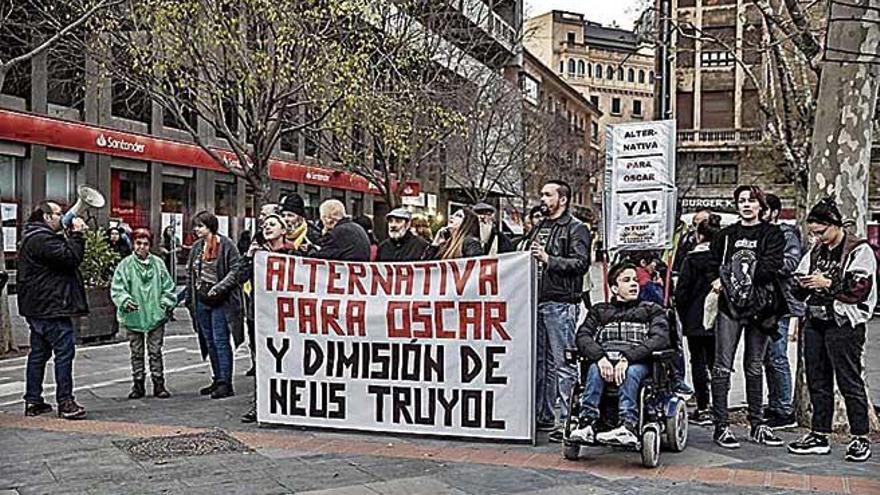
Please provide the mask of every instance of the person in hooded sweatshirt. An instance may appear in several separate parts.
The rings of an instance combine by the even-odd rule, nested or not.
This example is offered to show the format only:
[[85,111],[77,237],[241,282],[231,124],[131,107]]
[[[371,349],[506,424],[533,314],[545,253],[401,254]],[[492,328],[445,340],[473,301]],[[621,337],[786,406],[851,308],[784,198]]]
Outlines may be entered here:
[[379,245],[376,261],[384,262],[403,261],[416,261],[421,260],[424,253],[429,244],[427,240],[413,233],[411,228],[412,214],[404,208],[397,208],[388,213],[386,217],[388,228],[388,238]]
[[806,302],[807,306],[803,339],[806,376],[813,411],[811,431],[798,441],[789,444],[788,451],[794,454],[829,454],[831,450],[829,436],[831,432],[834,413],[834,386],[835,380],[843,397],[850,431],[852,438],[846,449],[845,460],[853,462],[864,462],[871,457],[869,430],[868,402],[862,367],[867,325],[877,304],[877,260],[869,243],[844,230],[842,216],[833,199],[824,199],[813,207],[807,216],[807,227],[811,235],[817,242],[803,258],[795,271],[798,282],[794,292],[795,297]]
[[610,268],[608,278],[609,286],[613,295],[611,303],[600,303],[593,305],[576,335],[576,344],[580,355],[592,362],[588,369],[584,391],[580,398],[581,410],[577,427],[571,431],[570,438],[590,443],[594,437],[594,426],[599,417],[599,405],[606,383],[613,383],[619,387],[619,416],[620,424],[617,428],[595,435],[597,441],[626,445],[636,445],[639,438],[639,413],[638,406],[640,385],[650,372],[650,359],[653,352],[668,348],[670,344],[668,321],[664,309],[655,303],[639,301],[639,288],[635,263],[625,262]]
[[145,396],[145,368],[144,357],[145,345],[148,354],[154,397],[167,398],[171,396],[165,385],[162,349],[164,341],[165,324],[177,303],[174,283],[162,259],[150,253],[153,242],[152,234],[146,229],[138,229],[133,232],[134,252],[121,261],[114,272],[110,290],[111,299],[117,308],[117,316],[121,329],[128,335],[133,384],[129,399],[139,399]]

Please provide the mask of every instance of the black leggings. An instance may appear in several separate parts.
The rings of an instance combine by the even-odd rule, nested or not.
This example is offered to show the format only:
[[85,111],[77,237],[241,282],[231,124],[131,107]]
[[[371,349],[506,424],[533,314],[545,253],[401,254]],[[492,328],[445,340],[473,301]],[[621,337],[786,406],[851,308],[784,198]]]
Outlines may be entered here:
[[704,410],[708,409],[710,402],[710,370],[714,367],[715,357],[715,339],[714,335],[707,335],[703,336],[687,336],[689,348],[691,364],[691,370],[697,405],[697,410]]

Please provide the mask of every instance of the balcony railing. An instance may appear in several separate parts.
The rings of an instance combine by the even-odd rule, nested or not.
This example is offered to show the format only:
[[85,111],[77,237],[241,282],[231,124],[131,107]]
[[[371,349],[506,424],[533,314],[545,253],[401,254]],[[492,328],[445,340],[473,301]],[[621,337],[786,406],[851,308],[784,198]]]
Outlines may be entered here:
[[448,0],[449,4],[464,15],[472,22],[480,27],[494,38],[508,50],[513,50],[517,40],[517,31],[499,15],[490,9],[488,5],[482,0]]
[[713,129],[709,130],[678,130],[677,135],[679,144],[686,146],[713,145],[730,145],[754,143],[760,142],[763,138],[763,131],[760,129]]

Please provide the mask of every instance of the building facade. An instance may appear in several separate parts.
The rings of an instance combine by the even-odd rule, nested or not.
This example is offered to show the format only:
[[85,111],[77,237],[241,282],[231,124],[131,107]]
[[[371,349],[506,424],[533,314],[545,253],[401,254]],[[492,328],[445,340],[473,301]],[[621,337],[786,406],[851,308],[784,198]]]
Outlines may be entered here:
[[[677,177],[683,211],[687,213],[704,208],[733,211],[734,207],[731,191],[739,184],[757,184],[782,198],[784,218],[796,218],[795,191],[794,181],[781,170],[779,157],[772,149],[758,104],[759,92],[729,49],[733,48],[739,59],[759,74],[766,73],[770,61],[764,58],[760,47],[764,29],[761,16],[754,5],[746,0],[671,0],[671,16],[682,30],[671,29],[670,37],[671,49],[669,103],[678,128]],[[874,222],[880,222],[880,154],[876,145],[872,158],[870,199]],[[724,45],[697,39],[709,37],[722,41]],[[658,71],[662,71],[662,60],[657,60]]]
[[649,46],[640,44],[634,32],[600,25],[585,19],[583,14],[558,11],[553,11],[530,19],[525,22],[524,46],[546,65],[555,69],[559,76],[582,94],[602,112],[596,131],[601,146],[604,141],[604,126],[608,124],[654,119],[654,51]]
[[[172,223],[186,246],[191,239],[189,225],[192,217],[201,210],[213,211],[220,220],[220,231],[235,238],[246,228],[253,229],[254,199],[250,186],[210,159],[162,108],[142,95],[132,94],[123,83],[89,75],[96,70],[80,70],[92,62],[83,58],[74,69],[76,91],[61,90],[58,82],[72,75],[59,73],[50,54],[46,52],[17,67],[0,94],[0,199],[3,205],[4,248],[10,268],[14,268],[16,243],[23,221],[38,202],[48,198],[66,207],[76,201],[76,188],[86,183],[102,192],[107,199],[106,207],[94,212],[100,226],[111,220],[123,221],[133,227],[148,227],[157,233]],[[297,191],[304,198],[309,216],[316,219],[319,202],[333,197],[346,203],[349,215],[383,215],[388,208],[372,186],[361,178],[321,161],[319,146],[304,136],[285,135],[277,146],[270,169],[272,199]],[[471,56],[490,70],[502,71],[504,65],[516,62],[522,7],[521,0],[501,2],[470,0],[449,6],[463,23],[469,23],[468,34],[484,39]],[[408,185],[405,194],[438,193],[442,187],[435,174],[426,174]],[[229,148],[205,122],[194,121],[199,135],[210,147],[223,151]]]
[[[594,193],[600,176],[599,137],[594,129],[604,114],[577,89],[525,48],[520,76],[520,84],[523,94],[524,125],[543,128],[524,129],[527,134],[543,131],[540,135],[541,146],[548,148],[546,153],[531,157],[542,162],[525,165],[529,168],[538,172],[527,185],[526,196],[537,199],[543,181],[552,178],[563,178],[572,184],[574,212],[588,215],[587,210],[598,213],[600,195]],[[565,177],[560,177],[560,170],[566,170]]]

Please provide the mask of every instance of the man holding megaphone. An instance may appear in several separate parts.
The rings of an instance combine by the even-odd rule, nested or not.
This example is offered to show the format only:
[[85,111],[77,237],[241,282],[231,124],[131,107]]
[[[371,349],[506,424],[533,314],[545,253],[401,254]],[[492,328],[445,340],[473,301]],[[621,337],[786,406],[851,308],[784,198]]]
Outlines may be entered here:
[[71,218],[66,237],[62,233],[62,209],[56,202],[44,201],[36,206],[24,227],[19,250],[18,271],[18,293],[19,313],[24,316],[30,328],[30,349],[27,362],[25,403],[25,416],[35,416],[51,412],[53,408],[44,401],[42,394],[46,362],[54,354],[55,360],[56,397],[59,417],[66,419],[84,418],[87,411],[74,400],[73,391],[72,366],[75,353],[75,335],[71,318],[88,314],[88,306],[79,266],[84,259],[85,241],[83,233],[87,228],[85,222],[77,216]]

